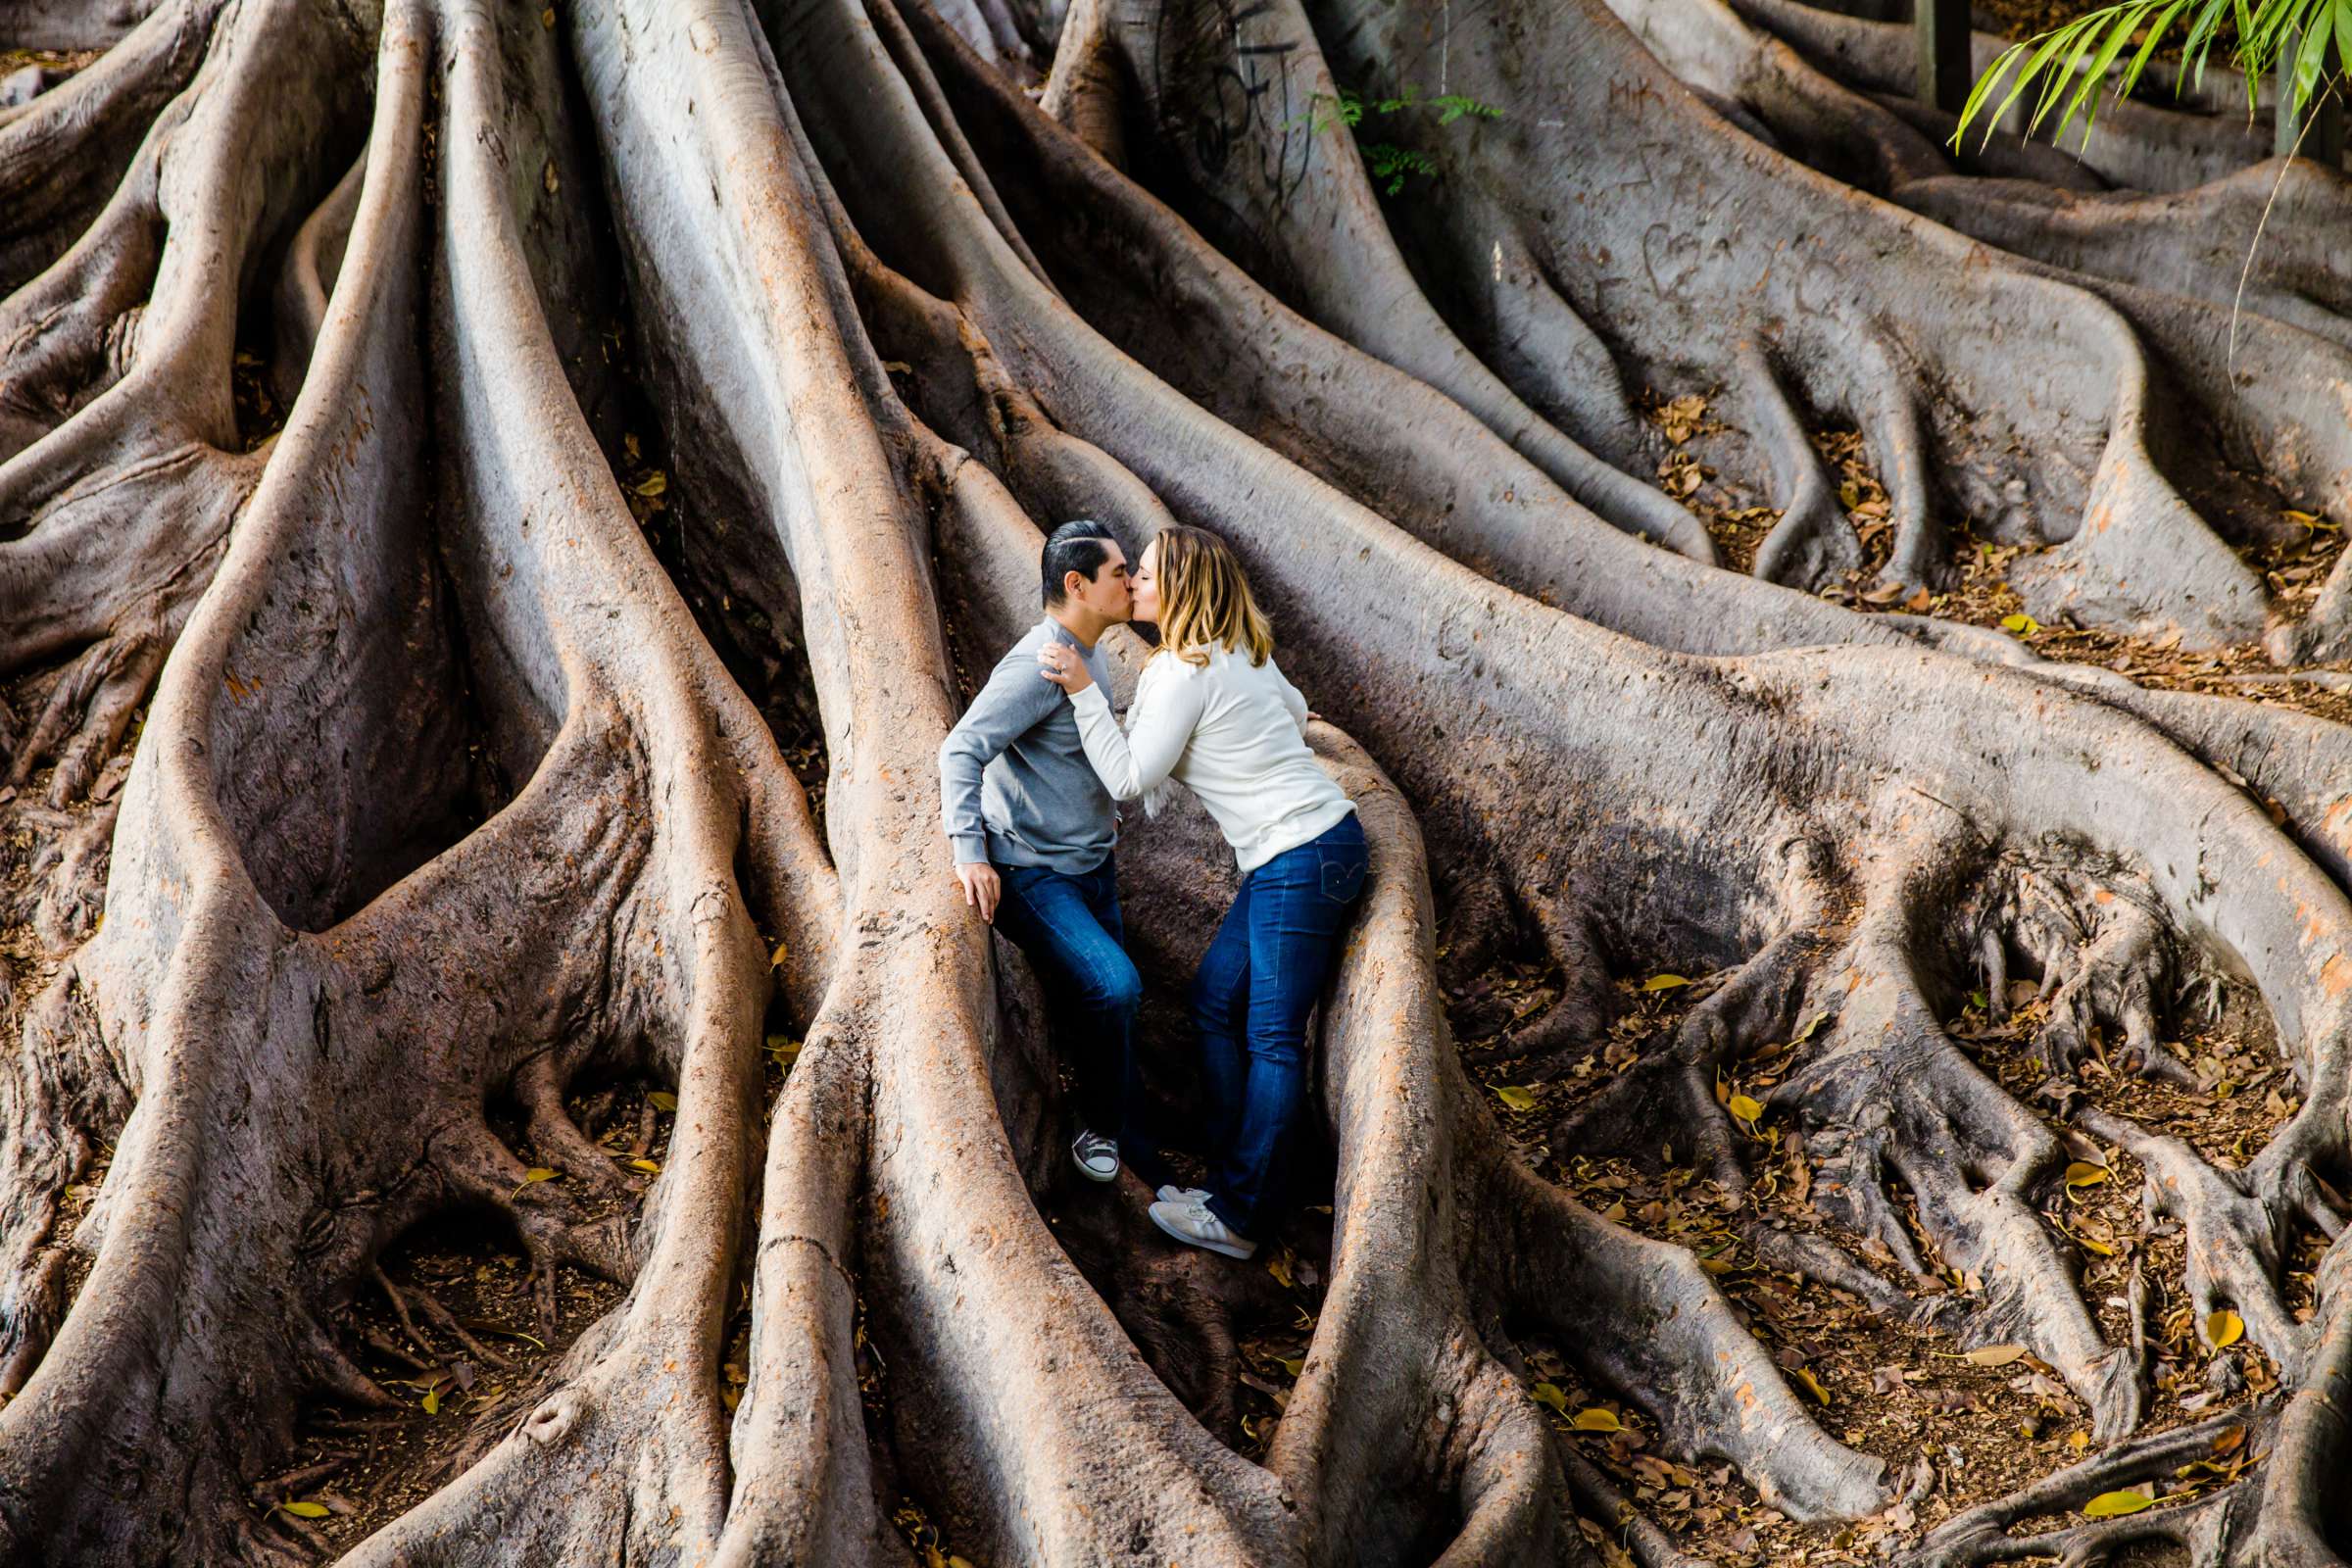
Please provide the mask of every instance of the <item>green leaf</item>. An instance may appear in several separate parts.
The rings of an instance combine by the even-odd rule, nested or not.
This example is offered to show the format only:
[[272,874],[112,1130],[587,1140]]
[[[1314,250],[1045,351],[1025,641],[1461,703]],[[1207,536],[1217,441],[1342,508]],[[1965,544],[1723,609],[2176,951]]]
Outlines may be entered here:
[[1643,981],[1641,988],[1645,993],[1659,992],[1683,987],[1691,983],[1688,977],[1672,973],[1660,973]]
[[2083,113],[2083,137],[2086,142],[2095,120],[2100,93],[2106,87],[2113,63],[2140,22],[2154,10],[2159,0],[2143,0],[2123,9],[2109,27],[2107,35],[2084,74],[2053,138],[2060,139],[2079,110]]
[[1448,124],[1465,116],[1489,119],[1502,119],[1502,110],[1498,107],[1461,94],[1446,94],[1430,100],[1431,106],[1440,109],[1440,125]]
[[2305,25],[2307,0],[2267,0],[2258,4],[2250,15],[2239,18],[2240,52],[2243,59],[2266,67],[2277,59]]
[[[2136,86],[2153,52],[2185,7],[2187,0],[2173,0],[2172,4],[2149,25],[2141,46],[2125,72],[2118,88],[2119,96],[2129,97]],[[2176,92],[2180,84],[2176,78]]]
[[527,1186],[555,1179],[558,1173],[554,1169],[543,1167],[533,1167],[525,1170],[520,1181],[510,1195],[511,1198],[517,1195]]
[[2085,19],[2077,19],[2048,33],[2049,42],[2028,64],[2020,77],[2019,91],[2030,81],[2038,89],[2034,107],[2023,133],[2030,137],[2047,113],[2050,103],[2066,78],[2063,58],[2079,36]]
[[421,1401],[421,1407],[428,1414],[437,1414],[440,1406],[440,1396],[439,1392],[437,1388],[427,1390]]
[[2039,622],[2032,616],[2021,612],[2003,617],[1999,624],[2003,629],[2017,634],[2030,636],[2039,632],[2042,628]]
[[1578,1411],[1571,1419],[1571,1424],[1576,1430],[1594,1432],[1617,1432],[1623,1430],[1622,1423],[1616,1414],[1605,1408],[1594,1406]]
[[325,1505],[310,1500],[295,1500],[277,1504],[278,1510],[297,1518],[314,1519],[327,1517],[330,1511]]
[[[2219,0],[2204,0],[2193,20],[2182,49],[2182,71],[2176,83],[2177,98],[2183,85],[2202,85],[2203,69],[2212,44],[2230,8]],[[2248,83],[2251,115],[2256,91],[2254,80],[2249,76]]]
[[2106,1182],[2110,1179],[2111,1173],[2107,1167],[2086,1161],[2076,1161],[2069,1164],[2064,1173],[2065,1185],[2071,1189],[2084,1188]]
[[1732,1115],[1739,1120],[1752,1125],[1761,1119],[1764,1113],[1764,1105],[1744,1094],[1734,1094],[1728,1099],[1727,1107]]
[[2043,91],[2028,128],[2029,136],[2037,130],[2052,111],[2058,108],[2096,42],[2096,28],[2109,17],[2110,9],[2103,9],[2069,24],[2063,30],[2067,35],[2066,59],[2062,67],[2046,75]]
[[1567,1400],[1563,1392],[1555,1385],[1548,1382],[1539,1382],[1530,1389],[1531,1396],[1536,1401],[1563,1415],[1567,1414]]
[[2298,117],[2302,115],[2320,75],[2331,38],[2331,29],[2324,24],[2309,28],[2302,36],[2302,43],[2294,66],[2293,111]]
[[2040,47],[2035,49],[2016,74],[2008,95],[1990,117],[1984,137],[1987,145],[1993,130],[2006,117],[2019,98],[2045,69],[2051,60],[2068,42],[2072,27],[2062,27],[2014,47],[1996,64],[1995,73],[2011,57],[2038,42]]
[[[1953,136],[1947,144],[1958,150],[1966,132],[1986,98],[1997,89],[2002,79],[2025,55],[2030,45],[2021,42],[2004,50],[1991,67],[1973,86],[1961,112]],[[2000,117],[1996,114],[1986,125],[1984,143],[1988,144]]]
[[2112,1491],[2093,1497],[2082,1510],[2084,1517],[2092,1519],[2119,1517],[2136,1513],[2152,1505],[2154,1498],[2135,1491]]
[[630,1168],[651,1175],[659,1175],[662,1169],[661,1163],[652,1159],[640,1157],[628,1161]]
[[2067,96],[2058,125],[2052,131],[2052,143],[2058,143],[2079,115],[2084,118],[2083,136],[2086,140],[2100,95],[2108,84],[2107,70],[2128,39],[2139,6],[2128,6],[2112,19],[2102,17],[2085,27],[2077,62],[2086,53],[2089,60],[2077,72],[2072,72],[2068,79],[2073,89]]
[[1534,1109],[1538,1102],[1537,1098],[1527,1089],[1514,1086],[1494,1086],[1494,1093],[1510,1110],[1522,1112]]
[[677,1107],[677,1098],[672,1094],[662,1091],[655,1091],[648,1095],[649,1102],[660,1111],[674,1112]]
[[2236,34],[2241,57],[2250,59],[2261,53],[2275,53],[2279,24],[2286,20],[2291,7],[2266,3],[2250,12],[2243,0],[2231,0],[2230,14]]
[[1389,196],[1401,192],[1408,175],[1435,175],[1438,167],[1427,155],[1387,143],[1362,144],[1359,150],[1367,161],[1370,172],[1376,180],[1385,181],[1384,190]]

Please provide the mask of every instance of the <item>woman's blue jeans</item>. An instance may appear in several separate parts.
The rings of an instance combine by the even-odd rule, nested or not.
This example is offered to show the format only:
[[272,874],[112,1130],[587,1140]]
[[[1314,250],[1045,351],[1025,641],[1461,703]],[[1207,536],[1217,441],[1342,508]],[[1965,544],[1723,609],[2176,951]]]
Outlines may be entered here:
[[1307,1021],[1328,978],[1368,870],[1368,849],[1362,828],[1352,813],[1312,841],[1274,857],[1244,876],[1238,896],[1200,965],[1193,988],[1192,1011],[1202,1049],[1201,1071],[1208,1112],[1209,1210],[1239,1235],[1255,1241],[1274,1214],[1292,1136],[1308,1084]]

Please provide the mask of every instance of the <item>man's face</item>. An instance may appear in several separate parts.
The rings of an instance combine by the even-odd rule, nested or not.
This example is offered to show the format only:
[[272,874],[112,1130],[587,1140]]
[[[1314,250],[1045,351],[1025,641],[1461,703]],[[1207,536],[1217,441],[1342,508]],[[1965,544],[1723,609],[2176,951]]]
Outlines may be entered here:
[[1065,573],[1064,587],[1067,600],[1099,616],[1106,623],[1124,623],[1132,618],[1133,609],[1128,564],[1119,545],[1115,541],[1103,540],[1105,559],[1091,582],[1075,572]]

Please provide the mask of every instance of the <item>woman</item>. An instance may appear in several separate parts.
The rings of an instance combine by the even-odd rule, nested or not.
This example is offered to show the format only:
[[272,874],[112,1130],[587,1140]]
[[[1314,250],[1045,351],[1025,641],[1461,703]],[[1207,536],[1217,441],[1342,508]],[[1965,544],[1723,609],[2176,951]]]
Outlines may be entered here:
[[1200,528],[1173,525],[1152,541],[1131,578],[1135,619],[1157,624],[1160,643],[1144,666],[1123,733],[1103,693],[1073,650],[1053,642],[1041,649],[1042,674],[1070,694],[1087,758],[1112,797],[1156,807],[1157,792],[1171,777],[1199,795],[1234,849],[1243,877],[1239,894],[1202,961],[1191,995],[1208,1104],[1208,1188],[1161,1188],[1151,1218],[1172,1238],[1230,1256],[1248,1258],[1271,1225],[1287,1146],[1307,1087],[1306,1022],[1330,971],[1369,864],[1366,841],[1350,801],[1319,766],[1302,739],[1310,710],[1272,661],[1273,637],[1237,559],[1219,538]]

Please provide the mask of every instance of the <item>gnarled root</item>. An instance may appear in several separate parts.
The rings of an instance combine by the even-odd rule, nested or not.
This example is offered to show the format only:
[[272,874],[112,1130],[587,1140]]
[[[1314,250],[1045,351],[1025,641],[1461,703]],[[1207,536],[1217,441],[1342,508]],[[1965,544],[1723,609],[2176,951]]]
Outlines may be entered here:
[[[14,290],[63,253],[132,160],[150,124],[195,73],[209,46],[222,0],[180,0],[151,8],[130,0],[117,9],[146,11],[145,19],[120,38],[107,37],[107,50],[97,61],[12,112],[0,113],[0,294]],[[39,22],[13,5],[7,19],[12,47],[86,48],[62,27],[43,37]],[[99,7],[82,6],[75,21],[86,26]]]
[[1432,308],[1393,240],[1336,106],[1338,95],[1312,47],[1300,52],[1293,19],[1278,9],[1218,2],[1205,7],[1110,8],[1110,21],[1065,38],[1065,47],[1114,58],[1136,84],[1139,110],[1166,127],[1187,120],[1203,99],[1238,92],[1239,102],[1208,136],[1166,135],[1157,143],[1178,153],[1179,169],[1138,172],[1171,189],[1180,212],[1313,321],[1371,356],[1441,392],[1502,438],[1579,504],[1626,530],[1711,565],[1715,549],[1694,515],[1607,462],[1629,463],[1640,451],[1638,424],[1605,351],[1555,293],[1542,324],[1525,298],[1535,283],[1504,283],[1502,255],[1478,292],[1488,310],[1512,317],[1527,361],[1587,371],[1545,380],[1545,389],[1567,399],[1565,433],[1535,412],[1467,350]]
[[[1432,195],[1393,214],[1425,273],[1456,279],[1486,266],[1487,235],[1501,231],[1538,250],[1591,310],[1605,298],[1619,352],[1663,386],[1735,380],[1739,346],[1761,340],[1805,383],[1807,403],[1870,423],[1889,405],[1877,364],[1918,363],[1928,373],[1903,399],[1919,416],[1918,466],[1934,472],[1933,490],[1979,518],[1980,532],[2056,546],[2036,572],[2014,576],[2045,620],[2068,609],[2084,620],[2158,630],[2177,625],[2189,640],[2238,641],[2260,629],[2267,606],[2259,583],[2225,544],[2262,526],[2253,509],[2222,502],[2178,444],[2164,440],[2153,345],[2170,354],[2171,318],[2193,307],[2179,296],[2128,297],[2132,283],[2090,288],[1984,249],[1804,171],[1733,129],[1663,74],[1612,17],[1548,0],[1504,14],[1488,9],[1447,34],[1457,91],[1492,98],[1524,37],[1541,37],[1555,61],[1606,59],[1616,92],[1563,98],[1559,117],[1421,133],[1412,143],[1442,173]],[[1312,13],[1342,74],[1393,92],[1389,63],[1436,46],[1426,20],[1334,5]],[[2002,375],[2015,374],[2021,355],[2070,379],[2065,416],[2012,403],[1990,382],[1984,321],[2003,323]],[[1618,188],[1587,187],[1576,172],[1605,141],[1647,177]],[[2280,438],[2333,442],[2327,425],[2308,424]],[[1759,203],[1788,203],[1786,220],[1761,220]],[[1766,233],[1807,236],[1794,250],[1761,241]],[[1881,338],[1897,346],[1892,357],[1854,352]],[[1583,149],[1578,159],[1553,157],[1553,137]],[[1674,223],[1655,221],[1661,192]],[[2238,417],[2214,401],[2215,419]]]
[[[448,309],[503,327],[449,390],[452,494],[443,548],[507,567],[466,609],[514,659],[477,666],[499,747],[530,781],[491,821],[377,895],[461,782],[432,752],[382,766],[368,794],[261,760],[306,736],[355,761],[404,702],[424,702],[448,660],[416,654],[443,634],[421,514],[418,343],[421,145],[433,27],[409,9],[386,24],[372,170],[304,400],[221,570],[171,664],[124,803],[116,917],[62,982],[82,1054],[118,1076],[113,1167],[71,1245],[90,1255],[90,1277],[42,1353],[39,1310],[12,1313],[11,1365],[32,1371],[4,1412],[6,1534],[17,1556],[63,1538],[112,1559],[284,1552],[287,1543],[246,1510],[241,1473],[262,1473],[290,1438],[290,1394],[384,1400],[326,1325],[405,1229],[451,1205],[503,1211],[533,1259],[544,1311],[559,1265],[636,1277],[627,1318],[579,1342],[570,1370],[516,1442],[599,1468],[613,1446],[644,1457],[634,1503],[665,1542],[676,1499],[701,1497],[710,1535],[723,1491],[716,1342],[742,1246],[759,1001],[768,967],[732,878],[743,814],[737,769],[782,772],[772,745],[688,626],[580,425],[518,430],[516,407],[567,408],[569,394],[531,295],[524,246],[481,137],[445,136]],[[527,1169],[485,1120],[488,1100],[515,1083],[546,1130],[551,1094],[584,1073],[675,1074],[678,1123],[639,1228]],[[500,46],[485,20],[447,22],[454,120],[486,127],[506,118],[485,87]],[[8,1224],[12,1298],[55,1300],[34,1209]],[[10,1150],[27,1203],[88,1161]],[[508,490],[580,498],[539,525],[501,503]],[[124,1510],[121,1499],[143,1486],[188,1500],[186,1511]],[[232,1116],[270,1135],[226,1142],[212,1133]],[[612,616],[570,610],[618,585]],[[796,843],[767,857],[816,855],[804,811]],[[696,1399],[668,1398],[664,1377],[691,1379]],[[515,30],[526,52],[549,44],[533,24]],[[320,635],[346,619],[378,636]],[[521,714],[559,715],[535,735]]]
[[[1152,405],[1165,422],[1181,426],[1188,421],[1178,407],[1161,402],[1149,383],[1132,375],[1110,374],[1086,382],[1060,367],[1086,363],[1083,356],[1064,356],[1050,364],[1042,357],[1020,366],[1044,400],[1066,424],[1077,424],[1152,484],[1188,493],[1190,505],[1212,512],[1223,524],[1246,537],[1252,529],[1242,509],[1221,506],[1212,480],[1171,467],[1150,447],[1129,437],[1141,408]],[[1972,1132],[1988,1143],[1975,1156],[1989,1164],[1997,1153],[2012,1172],[2010,1191],[1991,1186],[1989,1199],[1973,1191],[1955,1152],[1953,1164],[1936,1176],[1938,1220],[1957,1236],[1972,1229],[1981,1232],[1987,1259],[2003,1249],[1993,1236],[2039,1234],[2018,1191],[2044,1178],[2055,1144],[2044,1137],[2036,1144],[2030,1119],[2004,1110]],[[975,261],[959,282],[969,313],[983,320],[1020,321],[1029,341],[1044,331],[1064,331],[1052,307],[1027,295],[1012,271]],[[2129,1425],[2134,1405],[2119,1372],[2122,1358],[2099,1345],[2085,1318],[2079,1315],[2071,1330],[2074,1348],[2063,1356],[2109,1427]],[[2137,992],[2131,979],[2147,974],[2144,946],[2118,935],[2114,952],[2099,955],[2086,972],[2115,977],[2105,988],[2085,984],[2084,1005],[2110,1007],[2118,1028],[2132,1033]],[[1503,643],[1507,614],[1490,599],[1481,604],[1478,619],[1483,646],[1484,678],[1499,696],[1521,662]],[[1360,710],[1350,717],[1374,730],[1408,736],[1415,721],[1395,713]],[[2033,1246],[2042,1258],[2031,1270],[2045,1287],[2064,1283],[2045,1240]],[[1311,623],[1331,585],[1293,601],[1294,623]],[[1874,970],[1893,979],[1908,965],[1895,962],[1900,951],[1880,942]],[[1858,1093],[1842,1113],[1829,1101],[1826,1113],[1858,1127],[1866,1097]],[[2003,789],[2004,798],[2014,803],[2035,800],[2029,816],[2059,797]],[[1894,991],[1884,1005],[1886,1026],[1897,1027],[1908,1006]],[[2022,1289],[2004,1306],[2003,1326],[2022,1318],[2026,1294]],[[2183,782],[2204,778],[2194,767],[2179,760],[2162,764]],[[1458,711],[1446,727],[1452,744],[1463,744],[1468,731]],[[1495,757],[1507,772],[1510,755],[1524,742],[1498,743]],[[1355,604],[1375,604],[1382,595],[1377,590],[1341,595]],[[1283,573],[1280,554],[1261,557],[1279,587]],[[1521,738],[1544,726],[1530,714],[1513,725]],[[1971,1098],[2004,1105],[2006,1101],[1985,1084]],[[1910,1130],[1916,1142],[1935,1144],[1938,1138],[1925,1124]],[[858,205],[858,183],[845,179],[842,188],[854,211]],[[2239,814],[2232,814],[2233,831],[2263,832]],[[1402,651],[1411,641],[1402,636],[1393,643],[1374,640],[1374,646]],[[1328,520],[1342,514],[1321,497],[1319,516]],[[1333,684],[1344,690],[1348,683],[1344,662],[1334,670]],[[1645,798],[1649,787],[1627,785],[1624,798]],[[1874,662],[1882,676],[1908,663]],[[1966,1072],[1965,1062],[1946,1048],[1950,1068]],[[1968,790],[1983,788],[1984,776],[1970,770]],[[1999,700],[2040,703],[2020,690]],[[1446,633],[1441,630],[1435,657],[1446,660]],[[845,168],[857,168],[857,153],[844,147]],[[1331,550],[1330,559],[1346,562],[1352,549]],[[1005,331],[990,332],[1000,346],[1010,339]],[[2311,971],[2305,967],[2302,980],[2282,983],[2309,986]],[[1434,579],[1445,574],[1432,564],[1421,566]],[[1265,492],[1261,487],[1252,506],[1263,511]],[[1928,800],[1939,799],[1939,790],[1926,785]],[[1365,631],[1359,622],[1354,631],[1359,648]],[[1417,649],[1411,657],[1425,661],[1430,653]],[[1532,848],[1532,837],[1512,841]],[[1434,778],[1429,781],[1442,794],[1444,786]],[[1924,1017],[1913,1028],[1934,1025]],[[2198,787],[2218,790],[2209,780]],[[983,145],[1002,145],[984,137]]]
[[[1920,647],[1916,624],[1872,624],[1761,583],[1719,590],[1715,573],[1605,527],[1421,308],[1378,362],[1294,313],[1038,113],[946,21],[876,0],[572,7],[546,25],[476,0],[414,0],[389,19],[376,125],[336,267],[349,187],[318,211],[291,270],[297,304],[325,296],[294,418],[171,657],[122,800],[117,892],[7,1077],[47,1139],[0,1142],[0,1535],[14,1555],[288,1555],[350,1544],[256,1513],[254,1482],[288,1470],[289,1394],[378,1406],[392,1399],[335,1321],[357,1295],[389,1299],[409,1341],[360,1338],[398,1368],[465,1341],[382,1264],[386,1246],[450,1207],[487,1208],[522,1244],[544,1318],[564,1269],[626,1282],[627,1296],[478,1423],[485,1448],[450,1485],[357,1547],[361,1562],[886,1558],[902,1485],[956,1546],[991,1560],[1578,1560],[1580,1501],[1620,1526],[1609,1488],[1518,1388],[1520,1330],[1647,1411],[1673,1452],[1735,1460],[1759,1494],[1794,1517],[1838,1519],[1879,1509],[1893,1488],[1811,1420],[1769,1354],[1687,1250],[1635,1236],[1578,1205],[1510,1153],[1451,1057],[1421,823],[1454,883],[1507,891],[1463,921],[1546,950],[1569,997],[1521,1045],[1579,1045],[1634,953],[1708,987],[1633,1089],[1579,1125],[1631,1142],[1662,1121],[1705,1130],[1677,1137],[1735,1189],[1775,1137],[1814,1159],[1817,1201],[1909,1268],[1882,1273],[1821,1239],[1750,1230],[1771,1267],[1797,1268],[1959,1344],[2028,1343],[2121,1438],[2139,1414],[2144,1327],[2131,1346],[2103,1340],[2037,1204],[2063,1182],[2060,1134],[2010,1098],[1939,1020],[1970,979],[2040,972],[2057,1068],[2084,1067],[2102,1037],[2158,1070],[2163,980],[2196,960],[2244,976],[2277,1020],[2303,1112],[2245,1171],[2208,1171],[2111,1129],[2189,1229],[2198,1302],[2245,1303],[2249,1331],[2315,1394],[2281,1444],[2306,1476],[2341,1463],[2337,1265],[2305,1343],[2275,1293],[2290,1228],[2341,1224],[2316,1169],[2340,1161],[2352,903],[2254,801],[2126,709],[2117,684]],[[1037,514],[1093,510],[1134,545],[1170,517],[1217,526],[1237,546],[1285,633],[1284,669],[1382,760],[1331,728],[1310,740],[1355,802],[1375,856],[1361,913],[1322,1006],[1333,1207],[1327,1294],[1262,1466],[1218,1442],[1237,1328],[1274,1276],[1223,1265],[1147,1234],[1133,1185],[1066,1195],[1051,1074],[1016,959],[969,917],[946,866],[930,778],[963,654],[997,646],[1032,612]],[[1856,281],[1811,252],[1789,257],[1787,325],[1741,327],[1800,427],[1819,409],[1869,424],[1895,513],[1893,574],[1932,574],[1931,495],[2009,479],[2117,510],[2085,593],[2135,594],[2148,534],[2188,512],[2147,461],[2144,378],[2125,313],[1839,197],[1830,238],[1959,261],[1967,301],[2106,355],[2099,373],[2050,384],[2085,415],[2019,457],[1953,458],[1954,434],[2006,436],[1992,366],[1883,322]],[[577,351],[610,303],[580,143],[592,135],[691,539],[673,558],[748,668],[806,657],[821,730],[829,856],[772,737],[696,628],[614,486],[588,410],[610,408],[601,365]],[[1164,972],[1198,950],[1224,875],[1200,816],[1171,813],[1123,855],[1138,952]],[[676,1082],[675,1119],[651,1182],[611,1172],[565,1096],[590,1077]],[[1466,163],[1454,196],[1481,199],[1566,315],[1608,321],[1557,235]],[[1620,76],[1634,122],[1690,133],[1662,157],[1760,174],[1655,76]],[[801,1040],[752,1193],[761,1019]],[[2321,744],[2238,775],[2301,782],[2290,808],[2322,845],[2330,808]],[[2313,1492],[2240,1509],[2284,1555],[2325,1540]],[[2282,733],[2170,708],[2216,759],[2261,752]],[[1650,292],[1680,300],[1730,249],[1693,256],[1665,235]],[[1748,1107],[1726,1092],[1753,1052],[1787,1049]],[[1637,362],[1696,307],[1641,307]],[[1333,174],[1330,213],[1370,223],[1359,170]],[[1589,19],[1562,31],[1631,73],[1623,38]],[[726,1414],[738,1302],[749,1286],[743,1393]],[[1166,332],[1170,299],[1241,325]],[[1345,327],[1332,277],[1294,281]],[[1662,1533],[1630,1527],[1657,1562],[1678,1560]]]
[[[2034,105],[2023,101],[1999,118],[1994,136],[1973,133],[1959,150],[1961,166],[1988,173],[2027,173],[2045,182],[2088,189],[2111,185],[2155,192],[2181,190],[2232,174],[2264,160],[2271,148],[2270,83],[2260,83],[2264,105],[2249,122],[2245,84],[2238,73],[2216,61],[2192,81],[2163,59],[2149,62],[2141,91],[2129,99],[2103,101],[2093,128],[2079,122],[2049,146],[2020,140]],[[1739,17],[1789,45],[1810,66],[1851,93],[1877,102],[1911,121],[1922,141],[1942,145],[1951,141],[1952,118],[1917,105],[1915,41],[1909,23],[1851,14],[1852,8],[1794,0],[1732,0]],[[1978,31],[1969,42],[1972,73],[1988,71],[2011,40]]]
[[[230,400],[243,279],[319,188],[322,165],[358,118],[366,44],[346,18],[301,0],[239,7],[215,32],[210,5],[173,6],[157,13],[126,42],[122,70],[163,71],[159,49],[187,47],[183,32],[210,43],[190,83],[162,110],[95,223],[54,264],[0,304],[7,380],[0,388],[0,600],[15,609],[0,635],[0,675],[65,659],[28,684],[41,715],[6,759],[12,784],[53,761],[52,803],[79,798],[147,696],[166,653],[219,563],[229,528],[258,479],[263,457],[248,452]],[[290,83],[277,63],[294,56],[316,63],[318,74]]]

